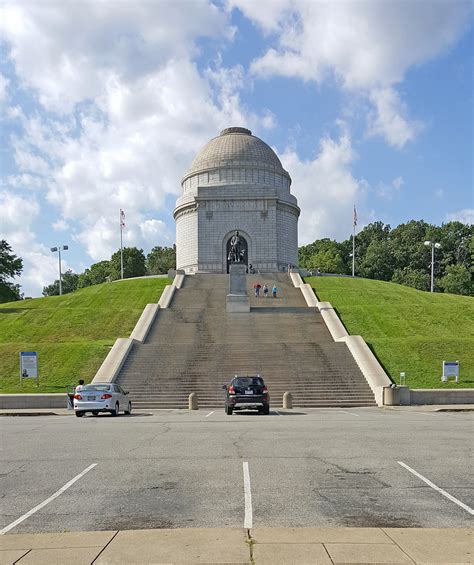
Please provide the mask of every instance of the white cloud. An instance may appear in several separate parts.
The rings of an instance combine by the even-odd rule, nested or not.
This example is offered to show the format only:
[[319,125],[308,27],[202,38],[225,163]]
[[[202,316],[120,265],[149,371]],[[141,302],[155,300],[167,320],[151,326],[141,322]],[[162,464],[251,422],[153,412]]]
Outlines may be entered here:
[[446,215],[446,221],[458,221],[465,224],[470,225],[474,225],[474,209],[463,209],[456,212],[450,213]]
[[[150,215],[163,209],[168,198],[181,194],[180,180],[198,150],[221,129],[230,125],[246,125],[255,130],[273,127],[275,118],[267,111],[258,116],[243,105],[239,93],[244,84],[242,68],[222,69],[219,63],[206,72],[200,72],[192,59],[197,54],[196,39],[203,36],[217,40],[230,40],[234,32],[228,21],[228,15],[210,2],[124,3],[101,2],[28,3],[6,3],[1,27],[18,80],[38,101],[35,109],[17,107],[11,114],[23,129],[11,139],[18,173],[7,189],[13,192],[20,184],[34,178],[57,214],[52,220],[52,228],[58,231],[73,225],[72,238],[82,246],[93,260],[108,258],[119,247],[118,208],[126,209],[127,217],[124,244],[147,248],[158,244],[170,245],[175,236],[161,220],[150,219]],[[28,279],[33,263],[25,262],[24,280]],[[41,264],[38,260],[34,277],[39,282]],[[33,248],[35,241],[31,238],[22,249]],[[48,269],[47,282],[53,280]]]
[[405,105],[401,102],[398,93],[392,88],[373,89],[369,96],[375,107],[375,111],[371,113],[369,118],[368,133],[369,136],[379,135],[383,136],[390,145],[401,148],[408,142],[413,140],[422,128],[421,122],[414,120],[410,121],[406,116],[406,110]]
[[40,295],[43,287],[59,276],[57,260],[53,257],[48,248],[37,243],[33,232],[32,225],[40,214],[40,207],[35,198],[18,196],[4,189],[0,194],[0,209],[2,210],[1,237],[6,239],[13,249],[14,254],[22,258],[23,262],[23,272],[20,279],[13,279],[22,285],[22,290],[27,295]]
[[353,149],[349,134],[343,129],[338,140],[327,137],[321,141],[319,151],[315,158],[307,161],[301,161],[296,153],[290,149],[286,150],[281,156],[282,163],[287,170],[291,171],[292,181],[292,191],[298,199],[298,203],[302,211],[299,221],[299,244],[306,244],[318,238],[327,237],[342,239],[346,239],[351,232],[353,207],[355,202],[359,202],[363,195],[364,181],[355,179],[350,171],[351,165],[357,157]]
[[2,23],[0,29],[4,38],[11,46],[11,56],[15,63],[17,74],[25,86],[34,88],[38,93],[40,103],[50,111],[70,112],[74,104],[88,98],[94,99],[101,94],[107,81],[115,77],[129,82],[154,70],[170,59],[186,57],[197,50],[193,41],[199,36],[215,37],[232,35],[232,31],[223,12],[210,2],[82,2],[66,0],[60,4],[42,1],[36,2],[6,2],[2,8]]
[[56,231],[65,231],[69,229],[70,229],[70,227],[68,223],[61,219],[52,224],[52,228]]
[[405,184],[405,182],[402,177],[398,176],[389,183],[384,182],[380,182],[376,185],[375,190],[376,195],[380,198],[387,200],[392,200],[396,194],[400,191],[401,187]]
[[8,96],[7,89],[10,81],[2,74],[0,72],[0,105],[3,105],[7,100]]
[[249,18],[265,30],[274,32],[276,40],[263,56],[253,61],[252,70],[255,75],[262,77],[280,76],[297,77],[305,81],[321,82],[328,79],[336,79],[349,93],[365,93],[375,108],[375,117],[371,116],[369,132],[383,136],[390,145],[401,147],[414,138],[420,127],[420,122],[409,120],[403,105],[394,89],[403,79],[408,70],[440,54],[455,43],[468,26],[472,5],[469,1],[435,2],[414,1],[408,2],[322,2],[303,2],[292,0],[277,2],[261,0],[258,4],[247,0],[232,0],[229,5],[237,7]]

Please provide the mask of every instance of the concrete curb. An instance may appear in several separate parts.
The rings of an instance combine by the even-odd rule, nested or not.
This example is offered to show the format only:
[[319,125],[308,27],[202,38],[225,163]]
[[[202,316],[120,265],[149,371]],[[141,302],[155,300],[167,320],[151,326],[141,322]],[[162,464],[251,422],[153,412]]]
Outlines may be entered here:
[[164,289],[162,294],[159,300],[158,304],[160,308],[168,308],[171,302],[177,287],[172,284],[173,285],[167,285]]
[[466,563],[471,563],[472,537],[473,530],[469,528],[389,528],[371,527],[349,528],[306,527],[294,528],[271,528],[259,527],[250,529],[236,527],[232,528],[190,528],[135,530],[126,530],[25,534],[9,534],[1,537],[2,562],[18,563],[26,556],[29,563],[61,564],[68,562],[72,552],[75,562],[103,564],[140,563],[201,563],[214,564],[233,563],[237,564],[268,563],[275,565],[292,565],[296,563]]
[[4,410],[15,409],[48,409],[65,408],[67,403],[66,392],[62,393],[16,394],[0,394],[0,409]]
[[113,382],[121,369],[134,343],[133,339],[129,338],[118,338],[97,372],[92,381],[92,383],[105,382]]
[[159,304],[147,304],[144,309],[138,321],[130,335],[130,339],[140,342],[145,341],[147,335],[155,319],[157,314],[160,307]]
[[392,383],[363,338],[357,335],[348,335],[337,340],[339,342],[345,342],[371,389],[373,393],[378,406],[384,406],[383,391],[384,387],[389,387]]
[[317,306],[326,325],[334,341],[339,341],[346,337],[350,336],[347,331],[336,312],[333,308],[330,302],[317,302]]

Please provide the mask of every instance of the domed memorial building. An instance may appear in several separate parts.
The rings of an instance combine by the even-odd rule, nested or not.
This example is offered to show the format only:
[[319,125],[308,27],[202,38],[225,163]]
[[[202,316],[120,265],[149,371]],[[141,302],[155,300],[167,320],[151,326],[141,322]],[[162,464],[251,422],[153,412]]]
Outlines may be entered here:
[[245,128],[229,127],[208,142],[198,154],[182,180],[183,195],[177,200],[174,216],[176,223],[177,267],[188,273],[203,272],[228,273],[229,263],[233,258],[231,241],[237,231],[239,236],[239,261],[263,272],[286,271],[288,264],[296,265],[298,255],[297,224],[300,211],[295,197],[290,193],[291,179],[275,153],[268,145]]

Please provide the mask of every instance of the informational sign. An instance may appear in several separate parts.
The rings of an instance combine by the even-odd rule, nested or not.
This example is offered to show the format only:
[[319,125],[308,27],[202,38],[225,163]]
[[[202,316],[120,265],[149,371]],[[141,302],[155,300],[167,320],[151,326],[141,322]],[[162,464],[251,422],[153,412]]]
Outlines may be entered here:
[[457,384],[459,377],[459,361],[447,362],[449,361],[443,361],[443,367],[442,382],[447,382],[449,377],[454,377]]
[[37,352],[20,352],[20,378],[38,378],[38,359]]

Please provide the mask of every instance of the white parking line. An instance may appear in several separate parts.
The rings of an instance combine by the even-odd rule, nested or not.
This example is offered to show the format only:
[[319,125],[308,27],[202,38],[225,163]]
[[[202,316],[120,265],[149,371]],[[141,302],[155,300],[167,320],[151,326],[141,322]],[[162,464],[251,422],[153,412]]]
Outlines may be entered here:
[[214,411],[212,411],[205,416],[206,418],[210,416],[214,413],[216,412]]
[[355,416],[360,417],[360,415],[355,413],[353,413],[343,410],[339,410],[339,412]]
[[410,467],[402,461],[398,461],[398,464],[405,468],[410,472],[419,478],[427,484],[432,488],[447,498],[462,508],[472,515],[474,515],[474,510],[467,505],[460,501],[456,498],[433,483],[428,479]]
[[251,529],[253,524],[252,509],[252,501],[250,483],[249,469],[248,462],[243,462],[244,491],[245,499],[245,509],[244,524],[244,528]]
[[0,535],[3,535],[35,513],[59,496],[64,492],[78,480],[82,477],[97,465],[97,463],[92,464],[62,487],[51,496],[47,499],[32,509],[10,524],[5,527],[0,531]]
[[278,410],[274,410],[275,413],[279,416],[281,416],[280,412]]

